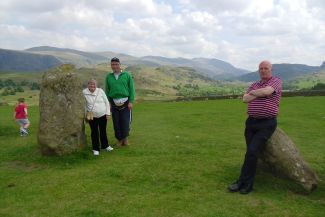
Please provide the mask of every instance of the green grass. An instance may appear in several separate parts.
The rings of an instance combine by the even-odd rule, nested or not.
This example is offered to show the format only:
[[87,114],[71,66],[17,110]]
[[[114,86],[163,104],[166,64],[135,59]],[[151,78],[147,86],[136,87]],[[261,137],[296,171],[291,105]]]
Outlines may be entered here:
[[[226,187],[238,177],[245,150],[243,134],[246,106],[238,100],[223,100],[195,102],[147,102],[136,104],[129,147],[117,148],[111,153],[103,153],[98,157],[92,156],[90,147],[82,152],[62,157],[44,157],[39,154],[36,136],[38,124],[38,107],[30,107],[31,128],[29,137],[24,138],[18,137],[18,127],[12,119],[12,107],[0,107],[0,216],[80,216],[85,217],[96,216],[133,217],[144,216],[211,217],[222,216],[226,217],[247,216],[276,216],[309,217],[323,216],[325,211],[325,136],[325,97],[295,97],[293,98],[283,98],[281,104],[281,113],[278,120],[279,124],[293,140],[306,160],[317,173],[321,180],[317,189],[308,196],[301,188],[290,181],[277,178],[261,171],[257,174],[254,191],[248,195],[233,194],[226,191]],[[114,142],[111,122],[108,127],[110,144]],[[86,132],[89,136],[89,126]]]

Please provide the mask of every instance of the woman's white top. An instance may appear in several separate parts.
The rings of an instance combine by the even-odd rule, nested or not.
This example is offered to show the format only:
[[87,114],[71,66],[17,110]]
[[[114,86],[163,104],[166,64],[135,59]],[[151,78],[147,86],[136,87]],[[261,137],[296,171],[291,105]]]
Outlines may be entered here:
[[[88,111],[92,111],[94,116],[94,117],[98,118],[103,116],[104,115],[110,115],[110,104],[104,91],[100,88],[96,88],[94,92],[93,93],[87,88],[86,88],[83,90],[83,94],[85,98],[86,103],[85,104],[85,110]],[[96,97],[97,94],[97,99]],[[95,100],[96,98],[96,102]]]

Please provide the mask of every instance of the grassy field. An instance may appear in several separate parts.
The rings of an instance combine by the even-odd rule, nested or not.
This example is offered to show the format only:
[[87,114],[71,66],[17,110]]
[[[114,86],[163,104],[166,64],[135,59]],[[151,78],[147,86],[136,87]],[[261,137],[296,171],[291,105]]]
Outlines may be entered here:
[[[281,113],[278,120],[279,125],[293,140],[304,157],[319,176],[321,180],[317,189],[308,195],[298,186],[287,180],[276,178],[269,174],[259,171],[256,178],[255,189],[250,195],[228,193],[225,188],[238,177],[245,150],[243,134],[246,106],[238,100],[224,100],[193,102],[146,102],[136,104],[129,147],[117,148],[111,153],[103,153],[98,157],[92,156],[90,147],[82,152],[63,157],[42,157],[39,152],[36,138],[38,123],[38,107],[30,107],[31,128],[29,137],[18,137],[18,125],[12,120],[12,107],[0,107],[0,216],[34,216],[38,216],[121,217],[157,216],[198,217],[276,216],[309,217],[324,216],[325,210],[325,136],[325,97],[295,97],[293,98],[283,98],[281,104]],[[108,128],[110,143],[115,143],[111,122]],[[89,129],[87,125],[88,143],[89,141]]]

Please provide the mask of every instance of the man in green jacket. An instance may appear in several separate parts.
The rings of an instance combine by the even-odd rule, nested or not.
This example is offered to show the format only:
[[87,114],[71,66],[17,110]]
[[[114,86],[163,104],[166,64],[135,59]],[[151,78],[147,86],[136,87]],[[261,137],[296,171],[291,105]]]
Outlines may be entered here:
[[105,91],[108,98],[111,104],[111,110],[113,122],[114,127],[115,135],[118,141],[118,146],[128,145],[128,139],[130,127],[131,119],[131,113],[133,105],[135,98],[135,94],[134,83],[132,78],[130,74],[126,71],[121,70],[120,61],[118,58],[115,57],[111,59],[111,64],[112,72],[106,75],[105,84]]

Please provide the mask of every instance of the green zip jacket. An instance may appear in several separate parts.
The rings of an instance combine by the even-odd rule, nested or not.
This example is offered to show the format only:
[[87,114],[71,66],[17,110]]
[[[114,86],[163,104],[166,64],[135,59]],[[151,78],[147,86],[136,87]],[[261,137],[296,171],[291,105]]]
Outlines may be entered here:
[[105,82],[105,92],[110,102],[113,99],[117,99],[127,97],[129,97],[129,101],[134,104],[135,94],[134,83],[132,78],[130,74],[126,71],[122,71],[117,80],[116,79],[113,72],[106,75]]

